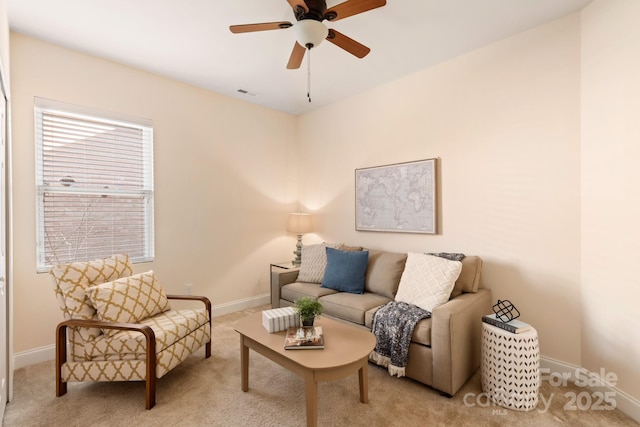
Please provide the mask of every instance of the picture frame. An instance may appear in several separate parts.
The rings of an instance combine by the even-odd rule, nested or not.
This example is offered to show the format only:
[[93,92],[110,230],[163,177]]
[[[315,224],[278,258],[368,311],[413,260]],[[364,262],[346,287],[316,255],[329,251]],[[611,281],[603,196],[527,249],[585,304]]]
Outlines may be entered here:
[[436,184],[437,158],[428,159],[394,164],[355,169],[355,231],[372,231],[410,233],[436,234],[437,212]]

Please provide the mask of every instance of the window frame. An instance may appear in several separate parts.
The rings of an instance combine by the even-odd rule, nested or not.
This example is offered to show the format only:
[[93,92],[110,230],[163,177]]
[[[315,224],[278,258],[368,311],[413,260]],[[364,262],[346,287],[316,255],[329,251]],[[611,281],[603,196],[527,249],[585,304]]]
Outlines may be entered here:
[[[47,250],[45,230],[45,193],[65,195],[77,194],[82,195],[93,195],[97,194],[130,197],[140,197],[144,200],[143,231],[141,235],[143,252],[142,256],[131,256],[131,262],[136,263],[153,261],[155,256],[154,205],[154,174],[153,149],[154,141],[152,120],[81,106],[35,97],[34,109],[35,173],[36,217],[36,269],[38,273],[48,272],[53,265],[47,263]],[[73,119],[77,119],[96,124],[120,126],[124,126],[141,130],[142,163],[141,168],[143,179],[143,188],[138,190],[89,187],[58,186],[46,185],[44,181],[45,175],[43,120],[43,115],[48,113],[62,115]],[[85,261],[89,259],[80,257],[69,261]],[[106,257],[114,254],[104,253]]]

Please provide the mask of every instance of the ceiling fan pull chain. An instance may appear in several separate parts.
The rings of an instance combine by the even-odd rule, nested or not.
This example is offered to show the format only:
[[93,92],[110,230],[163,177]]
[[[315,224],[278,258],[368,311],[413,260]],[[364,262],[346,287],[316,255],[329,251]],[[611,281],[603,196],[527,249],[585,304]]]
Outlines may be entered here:
[[307,71],[308,77],[307,81],[308,89],[307,95],[308,99],[308,102],[311,103],[311,99],[310,95],[311,89],[311,49],[312,48],[308,47],[307,59],[307,63],[308,73]]

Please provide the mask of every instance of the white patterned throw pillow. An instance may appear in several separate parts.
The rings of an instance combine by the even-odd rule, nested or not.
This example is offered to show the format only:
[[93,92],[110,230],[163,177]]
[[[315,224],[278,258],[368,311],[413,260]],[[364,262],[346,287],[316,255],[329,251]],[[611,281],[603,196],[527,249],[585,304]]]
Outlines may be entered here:
[[[110,281],[123,277],[127,277],[133,274],[129,256],[125,254],[118,254],[107,258],[84,262],[75,262],[57,265],[52,268],[50,273],[56,279],[56,293],[59,299],[66,318],[77,319],[95,319],[96,311],[86,295],[86,289],[91,286]],[[97,328],[79,328],[78,332],[84,341],[91,341],[102,332]]]
[[321,283],[323,278],[327,262],[326,253],[326,247],[335,247],[336,245],[321,243],[322,244],[307,245],[302,247],[301,254],[301,263],[297,281],[311,283]]
[[406,264],[401,278],[395,300],[415,305],[430,312],[436,307],[446,302],[449,298],[462,268],[462,263],[458,261],[453,261],[431,255],[409,252],[407,258]]
[[[104,321],[126,323],[135,323],[171,309],[164,291],[156,279],[154,271],[150,271],[87,288],[86,293],[96,310],[98,319]],[[112,335],[119,331],[107,329],[105,333]]]

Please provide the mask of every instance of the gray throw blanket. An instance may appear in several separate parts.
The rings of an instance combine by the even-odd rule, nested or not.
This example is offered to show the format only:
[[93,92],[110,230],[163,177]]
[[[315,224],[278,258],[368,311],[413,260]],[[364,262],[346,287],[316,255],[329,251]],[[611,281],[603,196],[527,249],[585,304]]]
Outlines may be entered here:
[[465,255],[461,253],[449,253],[442,252],[438,253],[426,253],[429,255],[437,256],[443,258],[453,261],[463,261],[461,260],[465,258]]
[[431,317],[431,313],[414,305],[401,302],[391,301],[379,309],[374,315],[372,331],[378,341],[374,350],[368,358],[377,364],[388,368],[390,375],[400,377],[405,376],[405,369],[408,359],[409,346],[414,328],[420,320]]

